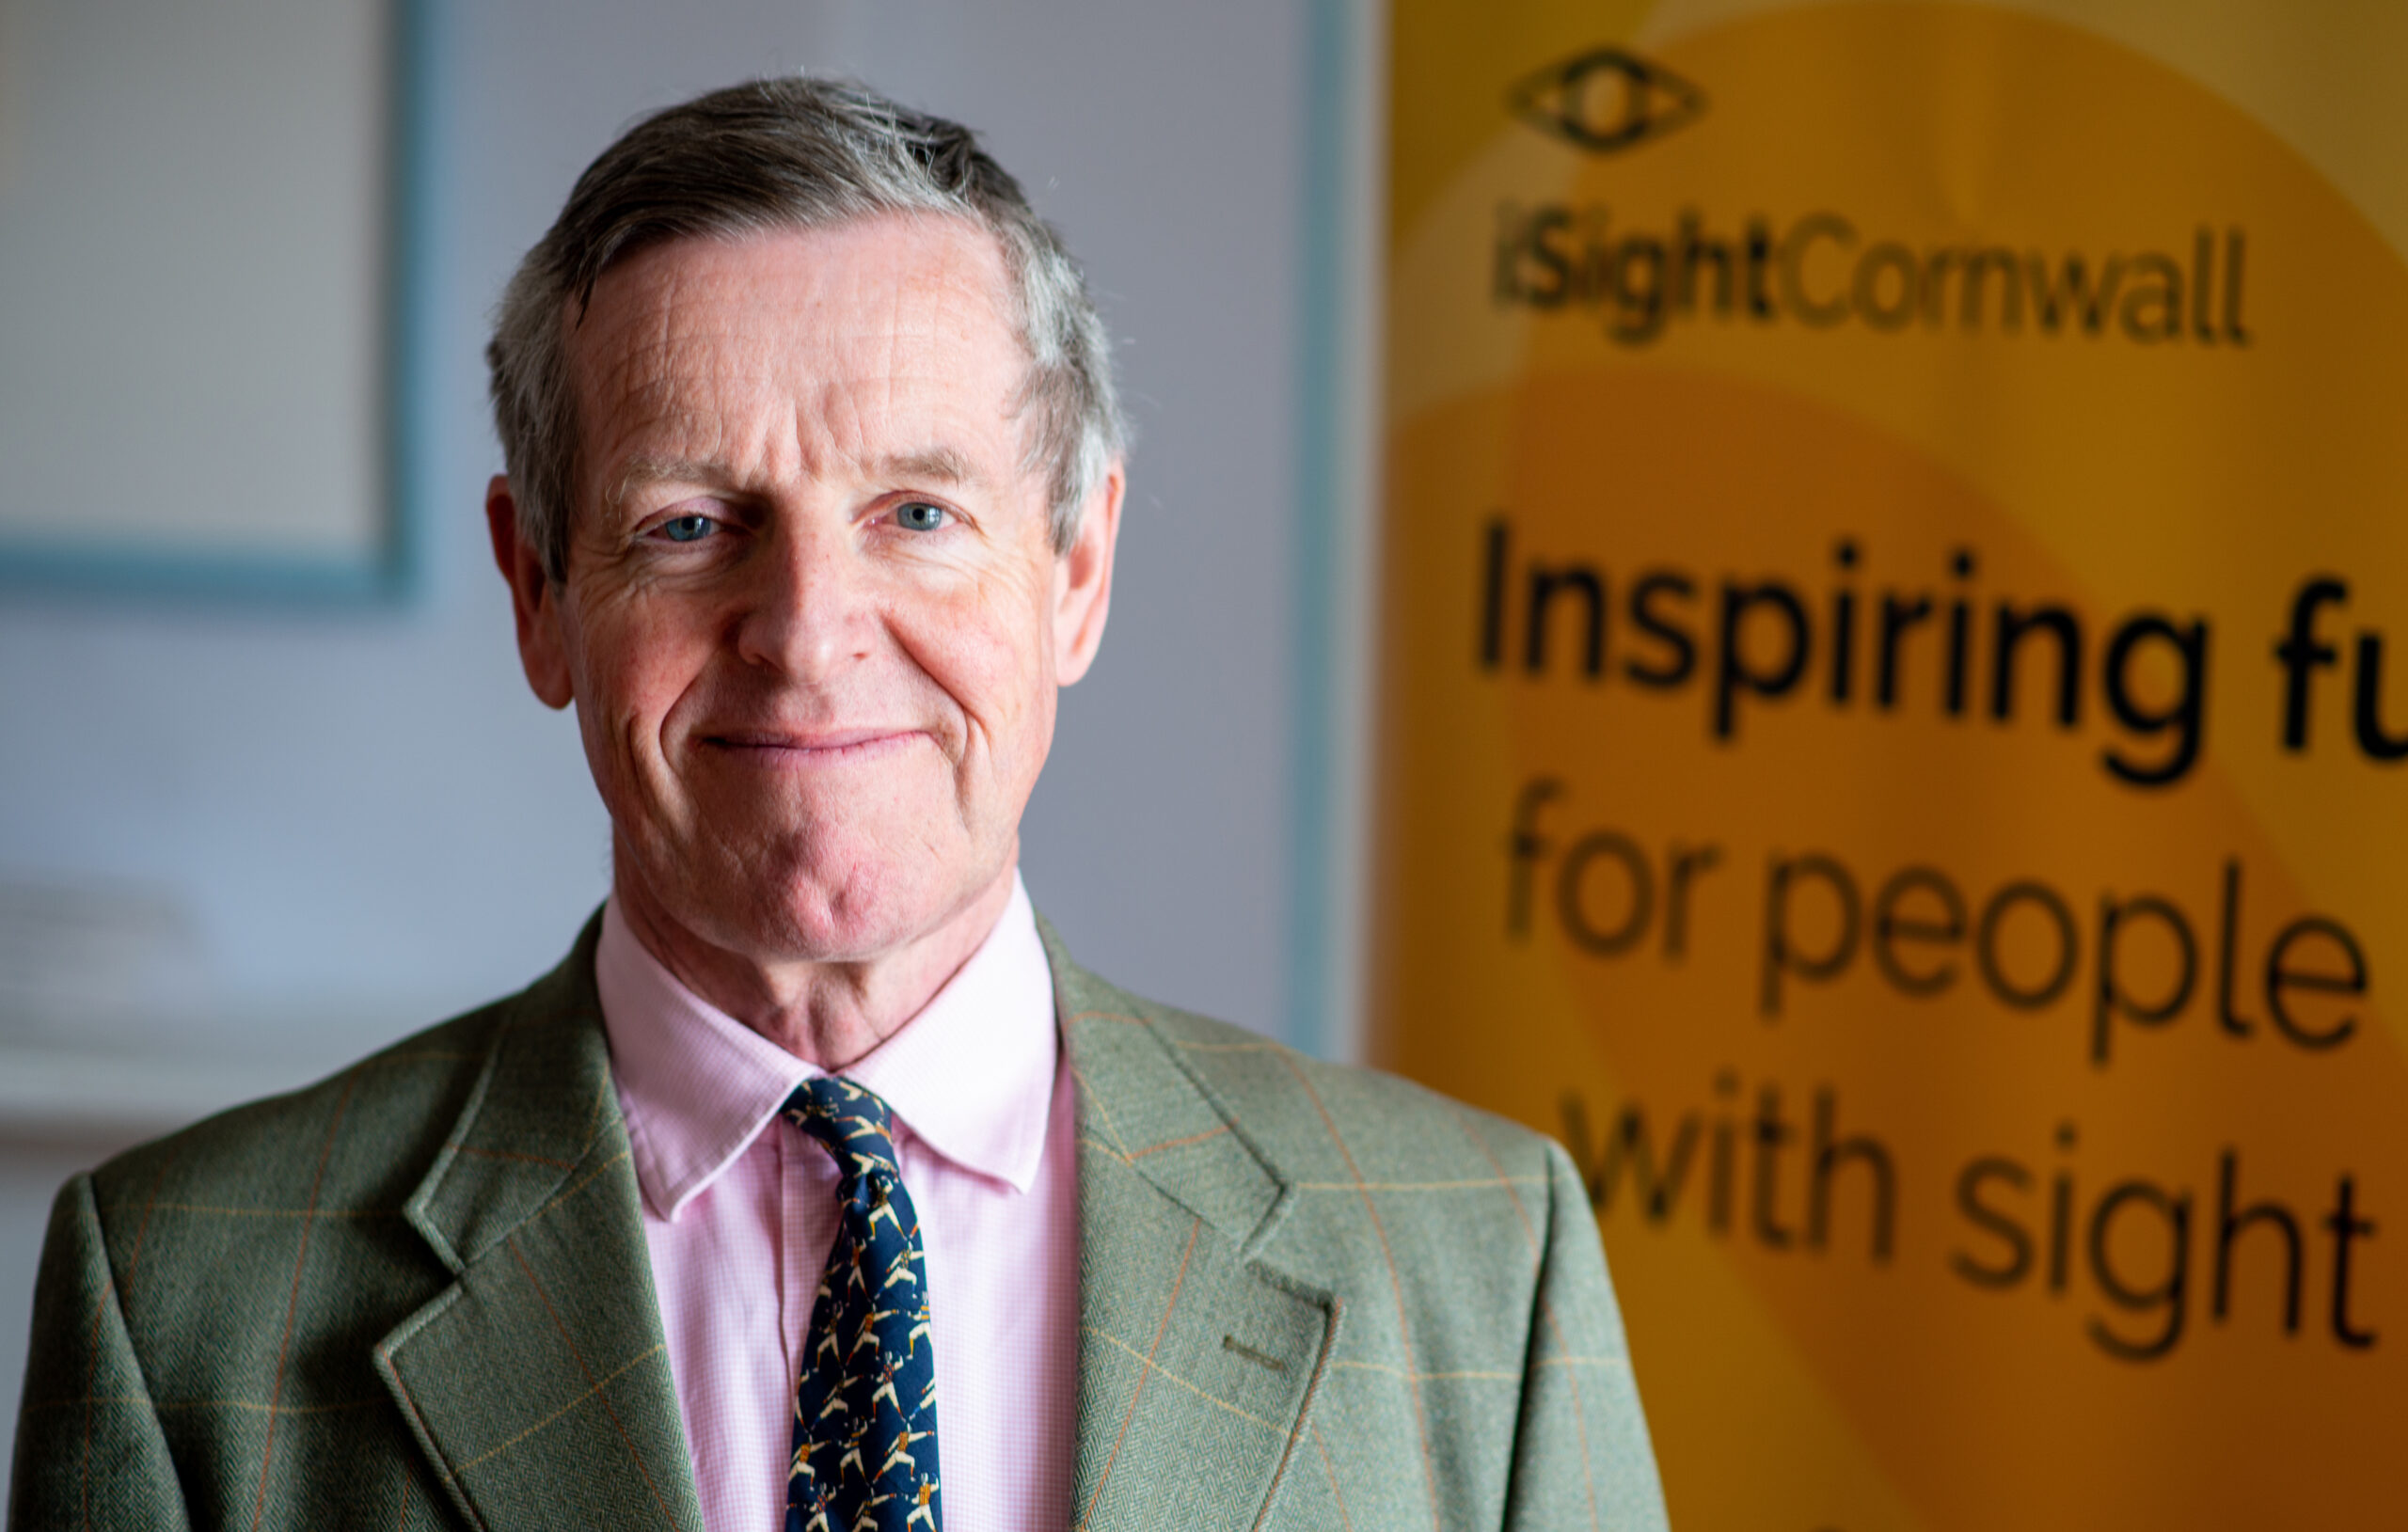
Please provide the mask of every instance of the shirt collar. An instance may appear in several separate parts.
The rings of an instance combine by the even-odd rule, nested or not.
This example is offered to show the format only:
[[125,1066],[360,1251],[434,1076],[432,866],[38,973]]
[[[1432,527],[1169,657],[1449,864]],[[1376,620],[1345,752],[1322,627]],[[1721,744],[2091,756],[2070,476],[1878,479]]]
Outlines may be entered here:
[[[1024,1192],[1033,1182],[1045,1144],[1059,1047],[1050,969],[1024,886],[1015,872],[1010,903],[982,943],[920,1012],[877,1049],[840,1072],[886,1099],[901,1128],[948,1161]],[[634,1164],[646,1207],[657,1217],[673,1222],[758,1136],[798,1083],[821,1072],[697,996],[644,948],[613,903],[606,908],[595,958],[596,979],[616,1083],[627,1117]]]

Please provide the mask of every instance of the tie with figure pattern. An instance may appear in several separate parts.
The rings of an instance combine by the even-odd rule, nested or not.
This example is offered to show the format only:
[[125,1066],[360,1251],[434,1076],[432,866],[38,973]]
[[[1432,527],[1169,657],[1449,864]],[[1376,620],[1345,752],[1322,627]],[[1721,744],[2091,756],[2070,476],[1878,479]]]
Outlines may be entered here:
[[900,1179],[889,1106],[879,1096],[840,1077],[817,1077],[797,1087],[783,1108],[783,1114],[827,1147],[839,1170],[840,1225],[817,1290],[798,1383],[784,1532],[941,1532],[941,1496],[929,1306],[917,1216]]

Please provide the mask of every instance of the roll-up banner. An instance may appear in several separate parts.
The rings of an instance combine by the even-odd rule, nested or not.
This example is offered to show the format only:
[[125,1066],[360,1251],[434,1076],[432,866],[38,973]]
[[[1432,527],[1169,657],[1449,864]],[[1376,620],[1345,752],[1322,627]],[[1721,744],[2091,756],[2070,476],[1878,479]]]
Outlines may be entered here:
[[1372,1051],[1383,1063],[1557,1135],[1585,1177],[1614,1270],[1677,1527],[1762,1531],[2408,1525],[2408,8],[2332,3],[1644,4],[1393,0]]

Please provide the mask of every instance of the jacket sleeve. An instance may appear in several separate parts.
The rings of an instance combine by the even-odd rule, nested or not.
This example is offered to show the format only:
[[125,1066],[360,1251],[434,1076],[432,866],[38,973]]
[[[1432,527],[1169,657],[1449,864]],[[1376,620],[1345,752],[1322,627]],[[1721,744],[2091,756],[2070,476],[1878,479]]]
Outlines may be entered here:
[[1547,1145],[1548,1185],[1547,1214],[1504,1524],[1516,1532],[1592,1527],[1622,1532],[1663,1532],[1668,1523],[1659,1480],[1596,1225],[1577,1175],[1561,1147]]
[[72,1178],[61,1191],[54,1206],[37,1282],[28,1365],[18,1424],[8,1524],[11,1532],[50,1532],[54,1529],[183,1529],[189,1525],[173,1462],[127,1330],[88,1173]]

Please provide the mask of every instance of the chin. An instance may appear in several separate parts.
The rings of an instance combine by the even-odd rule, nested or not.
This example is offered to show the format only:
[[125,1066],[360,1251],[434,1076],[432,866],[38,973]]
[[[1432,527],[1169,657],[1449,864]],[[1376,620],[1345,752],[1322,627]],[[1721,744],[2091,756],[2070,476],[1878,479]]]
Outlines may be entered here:
[[710,946],[759,963],[857,962],[896,951],[933,932],[974,902],[1010,867],[1014,845],[1008,837],[997,847],[949,824],[856,814],[839,821],[805,814],[764,824],[754,815],[718,816],[717,835],[618,836],[621,856],[630,857],[670,920]]
[[948,878],[938,868],[854,861],[835,870],[796,866],[773,881],[778,892],[759,904],[752,921],[755,956],[796,961],[854,961],[871,958],[905,946],[934,930],[961,909],[991,877]]

